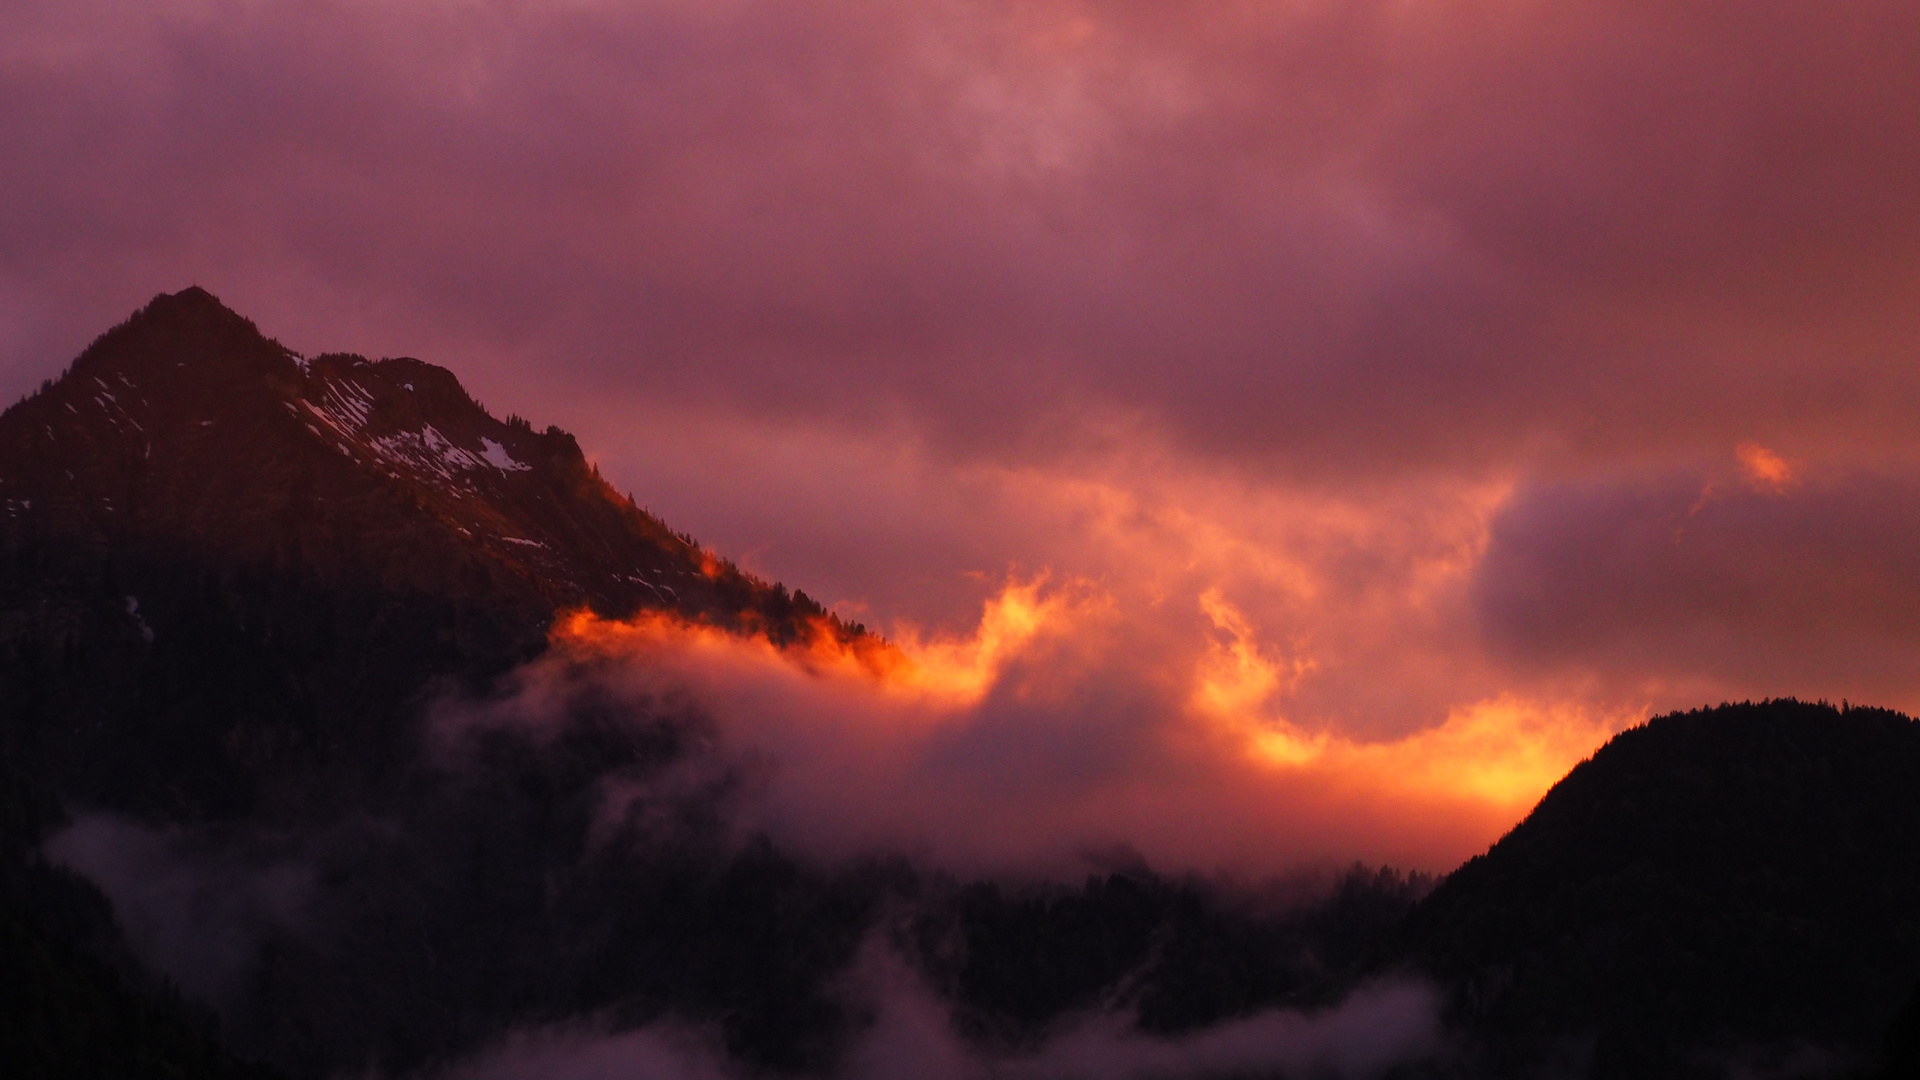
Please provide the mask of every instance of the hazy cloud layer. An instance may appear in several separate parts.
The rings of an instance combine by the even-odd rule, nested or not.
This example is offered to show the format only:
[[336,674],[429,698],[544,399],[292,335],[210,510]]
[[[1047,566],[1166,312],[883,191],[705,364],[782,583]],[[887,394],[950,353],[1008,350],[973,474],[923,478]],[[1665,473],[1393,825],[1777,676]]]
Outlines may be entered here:
[[254,838],[243,835],[223,836],[199,830],[162,830],[111,815],[89,813],[47,840],[45,854],[87,876],[113,900],[117,921],[138,958],[153,971],[162,972],[193,999],[221,1009],[234,1005],[259,959],[259,943],[276,931],[308,929],[308,904],[313,888],[313,870],[305,861],[268,850]]
[[[1260,715],[1358,745],[1393,744],[1508,702],[1511,715],[1612,717],[1730,697],[1793,692],[1920,707],[1904,596],[1915,574],[1920,322],[1920,15],[1896,0],[1740,9],[1710,2],[1288,2],[596,0],[18,2],[0,20],[0,389],[21,393],[152,293],[202,283],[297,349],[416,355],[455,368],[490,405],[577,429],[606,471],[674,524],[879,626],[961,633],[1012,573],[1091,583],[1126,631],[1084,644],[1117,670],[1158,670],[1233,638],[1276,672]],[[1166,700],[1121,683],[1098,714],[1121,730]]]
[[[1185,1080],[1224,1075],[1298,1075],[1350,1080],[1381,1075],[1394,1066],[1432,1059],[1446,1052],[1436,993],[1424,983],[1405,981],[1364,985],[1336,1007],[1314,1012],[1272,1009],[1177,1037],[1147,1035],[1133,1029],[1130,1017],[1106,1012],[1083,1017],[1037,1047],[1023,1054],[993,1053],[966,1043],[954,1033],[948,1007],[909,967],[879,945],[872,943],[846,981],[844,993],[870,1007],[874,1020],[833,1074],[833,1080],[889,1080],[907,1075],[932,1080]],[[532,1076],[564,1080],[606,1080],[637,1075],[662,1080],[722,1080],[744,1074],[698,1034],[669,1026],[612,1033],[582,1024],[515,1033],[488,1050],[437,1075],[443,1080],[496,1080]]]
[[572,731],[584,702],[641,732],[662,708],[687,711],[711,724],[698,752],[664,774],[604,785],[601,830],[609,835],[680,819],[682,805],[708,806],[723,792],[735,835],[768,834],[782,848],[830,866],[871,854],[898,855],[963,876],[1059,876],[1075,881],[1096,854],[1123,848],[1162,870],[1264,875],[1352,859],[1445,871],[1496,838],[1573,765],[1633,717],[1507,695],[1466,704],[1415,733],[1364,739],[1336,727],[1299,723],[1284,711],[1286,691],[1301,676],[1300,662],[1270,648],[1241,613],[1216,594],[1207,594],[1194,627],[1178,611],[1143,617],[1128,599],[1081,583],[1013,583],[986,608],[978,628],[966,637],[909,638],[880,655],[849,652],[823,638],[810,648],[788,648],[652,614],[624,624],[579,615],[558,629],[550,655],[524,669],[497,700],[444,702],[434,710],[435,751],[453,768],[475,736],[496,730],[548,744]]

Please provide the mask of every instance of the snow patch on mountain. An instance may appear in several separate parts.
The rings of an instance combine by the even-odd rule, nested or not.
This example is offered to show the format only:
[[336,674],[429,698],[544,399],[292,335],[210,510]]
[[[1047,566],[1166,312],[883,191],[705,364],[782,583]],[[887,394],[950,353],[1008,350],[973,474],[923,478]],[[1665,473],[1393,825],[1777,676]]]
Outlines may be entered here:
[[486,468],[506,473],[531,471],[532,466],[516,458],[501,442],[483,436],[479,453],[462,447],[433,425],[424,423],[418,430],[403,430],[375,436],[367,432],[374,405],[373,395],[353,381],[328,379],[316,400],[301,400],[305,410],[342,439],[357,446],[388,465],[420,475],[431,476],[448,485],[473,490],[472,474]]
[[499,469],[510,472],[527,471],[533,467],[518,460],[500,443],[488,438],[482,437],[481,442],[484,449],[483,456],[486,462]]

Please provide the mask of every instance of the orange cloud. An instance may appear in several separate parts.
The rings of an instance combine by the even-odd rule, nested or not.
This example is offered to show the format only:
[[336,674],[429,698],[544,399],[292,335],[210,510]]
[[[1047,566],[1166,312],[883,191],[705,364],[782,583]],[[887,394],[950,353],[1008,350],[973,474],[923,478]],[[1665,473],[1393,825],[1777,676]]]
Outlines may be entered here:
[[1753,442],[1741,442],[1736,448],[1736,456],[1745,479],[1754,489],[1774,493],[1783,493],[1798,485],[1799,479],[1795,470],[1785,459],[1765,447]]
[[1346,787],[1368,789],[1384,797],[1475,803],[1516,820],[1575,764],[1590,754],[1613,733],[1631,723],[1638,714],[1601,714],[1580,705],[1533,702],[1508,693],[1454,708],[1443,723],[1389,741],[1366,742],[1327,730],[1308,731],[1271,710],[1273,698],[1314,666],[1309,658],[1273,659],[1262,651],[1245,618],[1214,591],[1200,598],[1208,618],[1232,640],[1212,642],[1196,670],[1193,710],[1244,740],[1250,758],[1279,772],[1306,770],[1320,772]]
[[825,618],[813,619],[798,642],[778,646],[762,631],[736,632],[666,612],[646,611],[626,620],[604,619],[587,610],[571,613],[556,622],[550,637],[564,652],[615,658],[671,648],[701,653],[755,657],[760,662],[789,666],[820,677],[864,682],[887,695],[919,699],[951,709],[976,703],[993,686],[1003,665],[1044,630],[1060,631],[1094,601],[1062,590],[1044,591],[1045,577],[1026,581],[1011,581],[984,605],[980,621],[972,633],[964,636],[929,635],[912,626],[901,626],[892,641],[869,636],[846,638]]
[[1194,599],[1204,621],[1178,627],[1162,609],[1132,607],[1082,581],[1053,585],[1043,578],[1006,583],[967,634],[939,636],[904,630],[891,642],[840,639],[826,629],[782,648],[761,634],[740,634],[655,613],[622,623],[576,614],[554,629],[556,653],[564,663],[589,658],[599,677],[632,694],[693,701],[718,724],[719,751],[771,766],[746,822],[816,854],[842,858],[873,850],[898,850],[968,871],[1071,869],[1076,853],[1127,842],[1164,867],[1276,870],[1305,861],[1365,858],[1444,869],[1508,829],[1565,770],[1634,718],[1505,694],[1462,703],[1437,724],[1396,737],[1371,741],[1289,720],[1284,709],[1318,662],[1301,640],[1279,651],[1261,642],[1254,621],[1213,588]]

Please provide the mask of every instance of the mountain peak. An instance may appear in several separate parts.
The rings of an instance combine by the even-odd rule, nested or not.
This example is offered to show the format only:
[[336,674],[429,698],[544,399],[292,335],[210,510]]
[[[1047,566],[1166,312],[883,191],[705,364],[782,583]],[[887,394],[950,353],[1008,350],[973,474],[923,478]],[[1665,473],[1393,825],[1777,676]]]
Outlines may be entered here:
[[232,310],[207,290],[196,285],[171,294],[161,293],[94,342],[75,363],[84,366],[96,353],[117,353],[126,358],[125,338],[145,343],[149,349],[171,345],[169,352],[178,352],[184,347],[196,347],[202,359],[229,358],[236,350],[259,356],[271,354],[286,355],[288,350],[267,338],[252,321]]
[[196,284],[174,293],[160,293],[129,317],[125,325],[147,322],[170,323],[177,326],[208,326],[239,325],[259,333],[252,323],[227,306],[212,293]]
[[194,313],[245,321],[210,292],[196,284],[172,294],[158,293],[141,313],[151,315],[163,313]]
[[[223,549],[228,555],[317,568],[359,562],[361,571],[388,580],[404,565],[409,586],[444,592],[446,568],[477,559],[493,577],[534,592],[548,609],[584,606],[614,616],[652,606],[719,621],[785,594],[715,559],[612,490],[589,465],[572,435],[552,426],[541,432],[515,417],[503,422],[477,405],[451,371],[411,358],[370,360],[354,354],[322,354],[307,360],[272,339],[196,285],[156,299],[91,345],[63,377],[0,417],[0,448],[12,450],[0,472],[0,495],[16,518],[35,500],[66,505],[85,521],[66,525],[106,541],[128,531]],[[371,540],[375,536],[409,549],[459,548],[430,559],[405,558]]]
[[[38,656],[13,668],[21,683],[0,686],[0,702],[49,716],[95,715],[95,722],[32,721],[16,726],[50,740],[54,757],[88,764],[69,773],[78,800],[196,815],[242,812],[259,798],[291,798],[315,762],[358,743],[357,760],[394,762],[420,696],[437,678],[482,685],[545,648],[554,619],[576,609],[622,618],[647,608],[785,643],[828,633],[850,642],[861,634],[801,594],[758,579],[717,558],[611,489],[567,432],[489,415],[447,370],[413,358],[371,360],[344,352],[301,357],[196,286],[156,299],[90,345],[62,376],[0,415],[0,653]],[[148,790],[152,756],[189,756],[193,784]],[[35,686],[67,683],[73,663],[89,668],[89,702],[51,702]]]

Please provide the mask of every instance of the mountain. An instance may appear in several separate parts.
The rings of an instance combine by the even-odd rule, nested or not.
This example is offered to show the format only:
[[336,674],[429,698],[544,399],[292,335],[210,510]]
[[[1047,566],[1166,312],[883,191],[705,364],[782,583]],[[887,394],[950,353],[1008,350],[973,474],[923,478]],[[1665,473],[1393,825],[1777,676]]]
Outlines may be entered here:
[[[1032,1051],[1089,1017],[1118,1016],[1137,1033],[1178,1037],[1267,1009],[1332,1007],[1367,977],[1419,974],[1441,987],[1459,1052],[1393,1074],[1453,1078],[1815,1076],[1871,1067],[1885,1040],[1891,1075],[1914,1075],[1920,1041],[1920,726],[1893,712],[1777,701],[1665,716],[1622,734],[1569,774],[1509,836],[1441,881],[1360,867],[1301,885],[1170,878],[1126,858],[1079,884],[957,880],[885,852],[831,867],[798,858],[745,823],[767,763],[724,742],[700,703],[546,651],[555,619],[581,608],[614,618],[652,612],[789,646],[831,638],[856,650],[885,646],[805,596],[744,573],[616,494],[563,431],[488,415],[448,372],[416,360],[295,355],[198,288],[157,298],[0,418],[0,1051],[49,1075],[424,1076],[525,1032],[619,1033],[664,1022],[710,1035],[738,1074],[832,1076],[874,1021],[873,1003],[850,991],[867,948],[883,943],[939,1001],[983,1067]],[[470,724],[449,747],[435,709],[484,719],[518,701],[538,679],[540,724]]]
[[[112,964],[61,968],[68,985],[111,989],[64,999],[84,1013],[145,978],[125,965],[115,915],[150,968],[169,946],[131,909],[48,934],[35,913],[86,907],[86,883],[52,881],[38,846],[61,835],[179,890],[188,958],[243,950],[226,968],[185,974],[247,1052],[311,1074],[380,1061],[402,1067],[468,1044],[501,1016],[620,1002],[638,1017],[670,1007],[732,1015],[737,1040],[773,1060],[796,1060],[833,1011],[815,985],[791,991],[782,970],[840,967],[860,941],[874,886],[812,880],[766,845],[728,846],[697,828],[626,860],[588,843],[604,783],[649,775],[683,754],[701,719],[676,713],[636,727],[595,713],[550,746],[488,742],[468,771],[454,776],[422,755],[424,706],[452,694],[479,694],[544,649],[554,619],[577,608],[616,618],[649,609],[786,643],[823,634],[859,644],[870,640],[804,595],[756,579],[672,531],[603,481],[568,433],[489,416],[447,371],[415,360],[295,355],[198,288],[159,297],[88,347],[60,377],[0,415],[0,749],[5,803],[40,808],[7,837],[4,913],[20,920],[23,956],[105,953]],[[293,926],[270,897],[290,865],[300,892]],[[809,917],[819,946],[763,939]],[[616,936],[653,965],[643,972],[601,951]],[[427,923],[395,924],[395,911],[437,908]]]
[[[1005,1049],[1029,1046],[1084,1010],[1136,1007],[1149,1028],[1178,1032],[1269,1004],[1326,1004],[1425,885],[1390,873],[1351,873],[1316,900],[1266,904],[1138,867],[1093,877],[1083,886],[954,882],[884,855],[834,868],[806,864],[734,825],[734,808],[761,766],[718,750],[697,702],[612,699],[591,668],[555,668],[548,733],[480,729],[452,762],[428,747],[427,715],[436,701],[486,708],[545,647],[555,618],[581,607],[614,618],[650,610],[788,645],[824,634],[861,649],[877,643],[805,596],[748,576],[614,493],[564,432],[491,417],[443,370],[414,360],[295,355],[198,288],[157,299],[95,342],[58,378],[0,416],[0,752],[0,796],[24,808],[1,853],[0,924],[42,975],[27,988],[70,1028],[145,1047],[161,1062],[208,1050],[178,996],[216,1012],[233,1047],[296,1075],[418,1071],[478,1051],[512,1031],[588,1021],[620,1031],[668,1018],[716,1032],[728,1056],[752,1069],[821,1074],[871,1018],[844,986],[864,942],[883,936],[952,1001],[975,1039]],[[43,851],[85,870],[109,895],[45,858]],[[611,816],[615,792],[646,794]]]
[[1399,929],[1397,955],[1456,987],[1453,1020],[1481,1040],[1488,1075],[1533,1076],[1549,1070],[1596,1078],[1820,1074],[1872,1062],[1896,1013],[1920,979],[1920,723],[1891,711],[1779,700],[1662,716],[1619,735],[1555,786],[1521,824],[1488,851],[1453,872]]
[[[857,636],[807,597],[755,579],[676,534],[602,481],[569,434],[493,417],[472,401],[449,372],[416,360],[294,355],[198,287],[161,297],[89,346],[64,375],[0,416],[0,684],[10,751],[49,764],[63,798],[195,819],[255,812],[263,801],[341,796],[339,764],[375,774],[399,760],[405,712],[433,679],[456,678],[479,684],[540,651],[555,614],[579,607],[618,617],[649,607],[724,626],[754,625],[779,641],[818,632]],[[321,793],[302,781],[323,764],[334,790]]]

